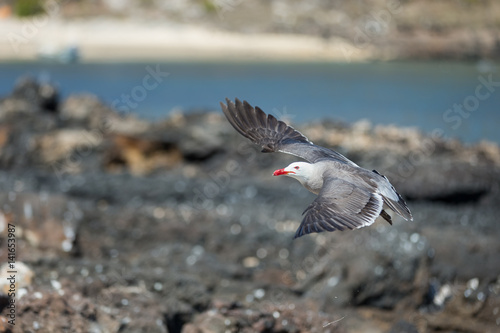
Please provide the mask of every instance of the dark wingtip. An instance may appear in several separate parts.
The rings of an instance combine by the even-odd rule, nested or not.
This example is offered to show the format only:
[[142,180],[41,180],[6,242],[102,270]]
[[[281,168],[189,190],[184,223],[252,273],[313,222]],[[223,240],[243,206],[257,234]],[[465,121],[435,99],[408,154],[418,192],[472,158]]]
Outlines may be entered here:
[[220,105],[223,110],[226,110],[231,107],[231,104],[235,104],[227,97],[225,99],[226,103],[224,105],[224,102],[220,102]]
[[391,225],[393,224],[392,221],[392,217],[383,209],[382,208],[380,215],[381,217]]
[[249,107],[247,108],[254,108],[245,100],[243,100],[243,104],[245,108]]
[[304,235],[305,235],[302,230],[304,228],[300,227],[299,228],[296,232],[293,239],[296,239],[303,236]]
[[229,108],[230,105],[234,105],[239,102],[240,103],[241,103],[237,97],[236,99],[235,97],[234,102],[230,99],[227,97],[225,98],[226,104]]
[[397,193],[399,198],[398,203],[399,204],[403,207],[404,211],[404,213],[406,213],[406,215],[404,214],[402,215],[405,220],[408,220],[413,221],[413,217],[411,212],[406,202],[403,198],[399,193]]

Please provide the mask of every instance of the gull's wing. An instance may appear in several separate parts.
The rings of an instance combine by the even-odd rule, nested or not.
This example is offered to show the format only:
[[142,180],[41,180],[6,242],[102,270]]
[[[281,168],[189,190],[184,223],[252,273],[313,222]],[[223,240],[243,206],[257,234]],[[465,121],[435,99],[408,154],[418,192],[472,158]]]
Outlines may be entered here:
[[381,213],[383,206],[383,200],[380,194],[371,192],[345,180],[331,177],[326,179],[322,188],[318,196],[303,213],[304,217],[295,235],[295,238],[311,233],[326,231],[331,231],[349,229],[355,229],[371,225]]
[[384,203],[391,209],[406,220],[412,221],[413,219],[412,215],[405,201],[402,196],[398,193],[394,187],[389,181],[387,177],[381,174],[377,171],[373,169],[373,173],[374,173],[380,177],[378,183],[377,187],[380,194],[382,195]]
[[226,104],[220,103],[223,112],[231,125],[241,134],[249,139],[256,144],[262,147],[262,152],[282,152],[294,155],[302,158],[311,163],[324,159],[332,159],[350,165],[357,166],[356,164],[337,152],[320,146],[315,145],[306,137],[298,131],[285,123],[276,119],[274,116],[265,114],[259,107],[253,107],[245,101],[243,103],[237,99],[233,102],[226,98]]

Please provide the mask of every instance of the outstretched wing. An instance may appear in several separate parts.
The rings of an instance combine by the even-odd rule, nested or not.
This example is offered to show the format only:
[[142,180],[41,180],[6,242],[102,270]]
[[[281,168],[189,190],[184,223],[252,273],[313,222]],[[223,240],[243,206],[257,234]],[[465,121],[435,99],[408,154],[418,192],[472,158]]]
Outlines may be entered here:
[[387,177],[381,174],[377,170],[372,170],[375,174],[379,176],[378,189],[383,198],[384,203],[391,209],[406,220],[412,221],[413,219],[412,215],[407,205],[402,196],[398,193],[394,187],[389,181]]
[[253,107],[245,101],[243,103],[237,99],[233,102],[226,98],[227,105],[221,102],[221,107],[223,112],[230,123],[238,132],[249,139],[256,144],[262,147],[262,152],[282,152],[294,155],[302,158],[313,164],[322,159],[331,159],[354,166],[358,166],[357,165],[339,153],[323,147],[315,145],[306,137],[292,127],[281,121],[277,120],[274,116],[265,114],[259,107]]
[[371,192],[345,180],[337,178],[327,178],[324,183],[323,187],[318,196],[303,213],[304,217],[295,235],[295,238],[311,233],[326,231],[330,231],[361,228],[372,224],[381,213],[383,206],[383,200],[380,194]]

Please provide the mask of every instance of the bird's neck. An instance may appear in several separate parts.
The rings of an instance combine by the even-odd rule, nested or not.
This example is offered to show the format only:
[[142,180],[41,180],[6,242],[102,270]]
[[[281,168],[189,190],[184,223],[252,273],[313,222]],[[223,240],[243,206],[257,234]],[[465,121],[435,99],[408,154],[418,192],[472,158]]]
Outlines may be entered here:
[[298,177],[296,178],[306,189],[315,194],[319,193],[323,185],[323,176],[321,170],[317,170],[317,165],[311,163],[310,168],[310,169],[306,177]]

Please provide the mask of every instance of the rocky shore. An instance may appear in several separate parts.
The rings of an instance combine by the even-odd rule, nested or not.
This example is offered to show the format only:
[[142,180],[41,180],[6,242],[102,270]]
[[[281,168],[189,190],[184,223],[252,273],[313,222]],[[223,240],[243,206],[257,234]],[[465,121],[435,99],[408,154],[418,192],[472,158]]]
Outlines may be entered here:
[[119,113],[92,95],[73,95],[62,101],[53,86],[26,78],[19,81],[13,93],[0,99],[0,263],[8,262],[8,239],[15,238],[15,310],[10,305],[8,267],[2,266],[0,285],[0,332],[321,332],[498,332],[500,325],[500,230],[500,148],[488,142],[470,146],[435,135],[425,135],[415,130],[358,123],[353,126],[332,122],[294,124],[314,142],[334,148],[365,168],[376,169],[387,176],[407,200],[415,218],[412,223],[396,218],[392,227],[380,220],[371,227],[353,231],[312,235],[292,240],[303,209],[314,197],[292,180],[272,178],[272,171],[295,159],[288,156],[263,154],[232,129],[219,111],[193,114],[176,114],[154,123]]

